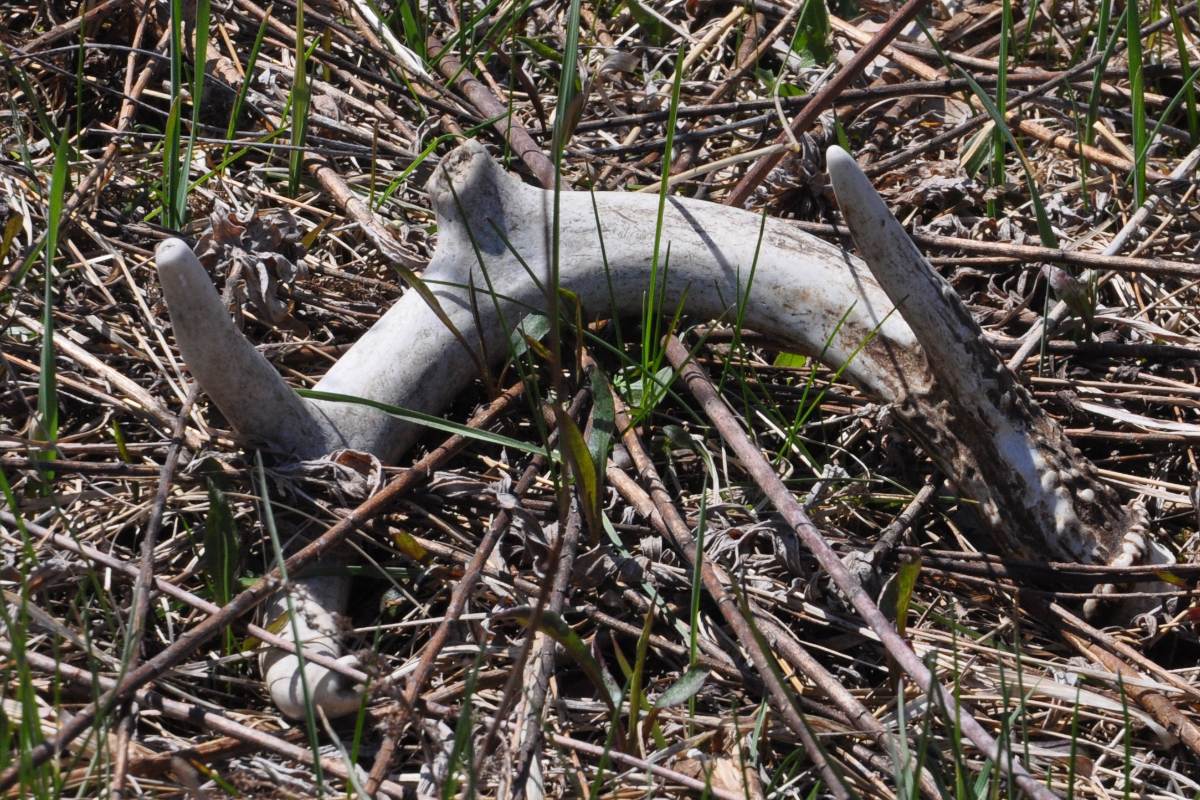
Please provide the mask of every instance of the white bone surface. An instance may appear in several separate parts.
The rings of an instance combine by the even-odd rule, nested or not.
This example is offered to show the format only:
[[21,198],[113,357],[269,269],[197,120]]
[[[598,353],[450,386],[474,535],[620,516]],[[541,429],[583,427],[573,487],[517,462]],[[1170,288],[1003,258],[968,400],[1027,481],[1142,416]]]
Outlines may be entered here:
[[[832,147],[829,170],[847,222],[867,263],[784,222],[706,202],[669,197],[663,212],[656,308],[670,313],[680,305],[692,316],[741,322],[835,368],[874,398],[894,404],[896,417],[970,502],[978,506],[983,527],[1009,552],[1029,557],[1105,563],[1128,556],[1138,522],[1000,361],[951,287],[924,260],[848,154]],[[553,193],[523,183],[500,168],[480,144],[469,141],[444,157],[427,186],[438,223],[437,249],[423,277],[467,342],[483,342],[485,360],[496,364],[508,355],[508,334],[529,311],[545,311],[554,233],[559,230],[559,284],[582,299],[587,317],[640,314],[651,282],[659,202],[657,197],[627,193],[561,193],[556,220]],[[235,329],[202,268],[182,243],[167,242],[159,247],[159,263],[177,340],[189,368],[234,427],[306,458],[347,446],[395,462],[416,440],[422,429],[358,404],[301,401]],[[438,415],[477,376],[472,358],[415,291],[407,292],[314,388]],[[313,641],[333,655],[340,652],[335,630],[321,613],[344,609],[345,579],[313,579],[311,597],[300,597]],[[269,654],[268,681],[277,705],[291,717],[304,709],[295,657]],[[308,665],[309,688],[328,715],[357,708],[357,691],[316,666]],[[480,327],[477,331],[467,285],[475,286]]]
[[[354,655],[343,656],[338,618],[346,609],[351,586],[349,580],[340,576],[318,576],[294,580],[291,591],[290,616],[288,598],[281,592],[264,603],[263,617],[268,621],[287,618],[287,623],[279,631],[279,635],[288,639],[295,637],[297,644],[355,667],[360,664]],[[351,685],[342,676],[316,664],[305,662],[302,677],[299,656],[269,648],[259,660],[266,686],[274,702],[282,713],[293,719],[304,719],[306,692],[330,719],[356,712],[361,705],[362,688]]]
[[[836,145],[827,151],[828,169],[845,219],[861,254],[922,345],[934,382],[908,409],[903,401],[896,406],[912,428],[925,430],[917,434],[961,492],[977,502],[984,522],[1009,550],[1037,558],[1047,556],[1085,563],[1108,563],[1123,550],[1122,536],[1135,520],[1119,506],[1115,493],[1101,481],[1093,465],[1067,440],[1060,427],[1039,408],[994,351],[953,288],[925,260],[849,154]],[[1031,529],[1040,532],[1036,539],[1019,540]]]
[[337,438],[333,428],[287,385],[275,369],[235,326],[211,279],[198,259],[182,240],[168,239],[157,245],[156,256],[159,277],[172,322],[173,332],[185,365],[236,431],[254,435],[304,457],[316,457],[326,452],[325,443]]
[[[777,219],[767,219],[759,249],[760,216],[707,202],[668,197],[663,221],[658,284],[666,288],[657,305],[669,313],[685,298],[687,312],[700,318],[733,320],[753,273],[753,285],[744,312],[744,325],[789,343],[800,352],[823,355],[827,364],[844,364],[870,331],[881,325],[879,339],[906,353],[919,349],[904,320],[887,314],[893,306],[860,260]],[[477,341],[466,285],[474,279],[488,358],[494,362],[507,356],[507,334],[527,312],[547,307],[541,286],[548,284],[553,225],[553,193],[524,184],[502,170],[478,143],[468,142],[445,157],[427,187],[438,218],[438,246],[423,279],[434,288],[444,309],[469,342]],[[470,359],[414,291],[405,295],[318,383],[318,390],[366,397],[434,414],[447,406],[476,375]],[[560,284],[580,296],[588,315],[639,315],[650,284],[658,198],[630,193],[594,194],[578,192],[560,195]],[[349,445],[394,461],[421,434],[418,427],[362,406],[320,404]],[[850,363],[856,381],[877,397],[891,398],[901,387],[883,349],[871,347]],[[486,292],[489,286],[501,297],[500,307],[507,325],[502,325]],[[833,333],[843,315],[848,315],[838,335]]]

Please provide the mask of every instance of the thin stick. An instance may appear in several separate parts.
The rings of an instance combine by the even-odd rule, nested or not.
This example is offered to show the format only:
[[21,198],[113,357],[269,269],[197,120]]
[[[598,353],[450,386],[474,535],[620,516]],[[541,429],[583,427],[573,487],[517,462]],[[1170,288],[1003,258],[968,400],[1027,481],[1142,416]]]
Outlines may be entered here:
[[508,107],[495,97],[488,87],[463,68],[460,61],[453,55],[444,51],[444,45],[432,35],[427,42],[427,52],[437,53],[437,69],[449,80],[454,80],[457,87],[486,118],[494,119],[493,125],[509,144],[513,151],[539,180],[544,189],[552,189],[555,183],[553,164],[526,130],[515,118]]
[[[920,155],[950,144],[989,121],[991,117],[987,113],[974,116],[947,131],[893,156],[875,163],[863,170],[870,177],[910,163]],[[1009,109],[1014,109],[1059,87],[1077,78],[1091,76],[1104,57],[1102,52],[1055,76],[1039,86],[1011,98],[1007,104]],[[1168,16],[1142,28],[1140,34],[1144,38],[1172,24],[1172,19]],[[1192,14],[1198,9],[1198,3],[1194,1],[1177,9],[1180,16]],[[1127,43],[1123,40],[1117,43],[1112,55],[1117,56],[1127,48]]]
[[[88,728],[102,711],[106,712],[133,695],[136,690],[159,677],[233,622],[279,590],[281,583],[281,569],[276,568],[233,599],[218,613],[205,619],[143,665],[127,674],[126,678],[96,701],[82,709],[61,727],[57,736],[51,737],[32,749],[24,759],[12,758],[12,765],[0,774],[0,791],[6,791],[13,786],[24,768],[35,768],[62,752],[65,747]],[[454,435],[420,462],[287,560],[284,566],[289,574],[296,574],[334,550],[355,530],[391,507],[393,503],[470,442],[464,435]],[[473,427],[483,427],[508,411],[522,392],[523,386],[519,384],[495,400],[469,423]]]
[[[1039,345],[1043,337],[1059,325],[1067,315],[1068,309],[1064,302],[1058,301],[1049,314],[1029,331],[1021,347],[1008,362],[1009,368],[1014,371],[1019,369]],[[1160,195],[1155,194],[1150,196],[1103,251],[1103,255],[1111,257],[1121,250],[1129,239],[1156,209],[1161,199]],[[1190,152],[1170,174],[1171,180],[1182,180],[1190,177],[1200,163],[1200,145]],[[1089,271],[1079,278],[1084,282],[1089,282],[1095,278],[1094,271]]]
[[1058,603],[1049,603],[1048,610],[1062,622],[1074,628],[1082,635],[1128,659],[1143,669],[1191,698],[1192,702],[1200,700],[1200,692],[1194,686],[1115,637],[1095,628],[1069,611]]
[[[474,590],[475,585],[483,573],[488,558],[511,521],[511,514],[505,510],[496,515],[465,569],[461,578],[454,586],[443,620],[424,646],[417,666],[410,678],[400,715],[396,722],[396,728],[407,722],[408,713],[412,711],[423,687],[431,673],[435,662],[442,649],[449,641],[451,633]],[[534,457],[513,489],[513,494],[519,497],[530,489],[547,460],[539,455]],[[587,395],[581,390],[572,401],[571,407],[576,413]],[[551,446],[556,441],[557,429],[548,436]]]
[[[117,133],[127,130],[133,121],[135,106],[161,63],[158,58],[150,58],[135,82],[131,85],[130,80],[136,59],[140,54],[138,47],[145,29],[145,21],[151,17],[151,13],[143,13],[139,20],[139,24],[127,62],[125,89],[116,127]],[[97,197],[96,185],[122,147],[120,139],[115,139],[107,145],[104,153],[64,204],[59,222],[60,229],[65,229],[82,200]],[[0,275],[0,294],[4,293],[22,269],[19,259],[12,269],[4,275]],[[170,37],[169,26],[163,33],[154,50],[156,54],[164,52]],[[42,231],[31,250],[35,250],[44,245],[46,231]],[[92,9],[88,14],[94,14],[97,9]],[[77,18],[82,25],[83,16]],[[151,7],[148,0],[145,7]]]
[[[316,763],[312,749],[299,746],[268,733],[245,726],[226,717],[193,704],[169,699],[153,691],[140,689],[131,695],[143,708],[159,711],[169,718],[203,727],[246,743],[258,749],[266,750],[310,766]],[[110,693],[122,690],[115,679],[95,674],[26,649],[22,654],[32,667],[44,672],[58,674],[74,683],[90,688],[96,685]],[[347,781],[350,776],[344,761],[328,757],[320,757],[320,766],[325,772]],[[390,781],[382,781],[379,790],[387,796],[398,798],[410,797],[411,793],[402,786]],[[0,653],[7,655],[12,653],[12,644],[0,638]]]
[[[7,511],[0,509],[0,522],[14,526],[22,526],[28,533],[38,537],[68,552],[74,553],[103,567],[136,579],[140,571],[137,567],[87,545],[80,544],[68,535],[55,533],[34,523],[19,519]],[[221,607],[197,596],[161,578],[154,577],[153,581],[154,589],[162,594],[184,603],[206,614],[213,615],[221,613]],[[364,683],[370,678],[367,674],[312,648],[300,648],[304,660],[338,673],[356,682]],[[294,641],[280,636],[252,623],[245,623],[244,631],[264,644],[296,655],[297,649]]]
[[[886,749],[889,743],[888,732],[883,723],[873,716],[860,700],[820,663],[798,640],[794,633],[769,614],[756,612],[755,621],[764,637],[792,667],[810,679],[816,687],[830,699],[844,715],[846,725],[870,736]],[[610,467],[608,474],[609,481],[627,501],[649,520],[654,528],[668,540],[675,537],[656,510],[654,503],[635,481],[618,468]],[[940,798],[936,783],[928,770],[923,768],[920,777],[921,792],[928,798]],[[686,657],[687,651],[680,647],[679,654]],[[632,630],[626,632],[636,637],[638,631]],[[599,614],[588,613],[598,620]],[[604,624],[612,625],[605,619]]]
[[[166,457],[162,466],[157,489],[141,544],[140,564],[134,586],[131,618],[128,638],[125,651],[128,659],[127,669],[132,669],[140,663],[146,624],[150,608],[154,578],[154,554],[168,497],[172,486],[189,413],[200,393],[199,384],[193,384],[181,409]],[[119,744],[112,782],[114,794],[119,797],[124,795],[129,759],[128,747],[138,714],[127,704],[119,726]]]
[[1167,698],[1155,689],[1139,685],[1146,680],[1144,676],[1131,668],[1116,656],[1096,645],[1091,645],[1079,635],[1065,629],[1060,632],[1075,648],[1105,669],[1114,674],[1108,681],[1114,685],[1121,687],[1125,693],[1196,754],[1200,754],[1200,729]]
[[[909,0],[875,35],[869,44],[863,47],[817,94],[794,119],[790,126],[790,136],[785,132],[775,139],[775,144],[784,145],[803,133],[813,124],[821,113],[831,106],[851,81],[889,45],[925,4],[928,0]],[[725,204],[740,209],[752,192],[762,183],[788,152],[783,149],[770,153],[751,168],[726,199]]]
[[[701,578],[707,592],[717,604],[741,646],[745,650],[764,684],[777,712],[785,723],[800,739],[830,792],[840,800],[846,800],[849,796],[841,777],[820,747],[807,723],[800,716],[789,695],[777,678],[768,654],[764,651],[729,588],[733,583],[723,568],[706,559],[701,563]],[[623,402],[614,394],[617,428],[623,431],[623,441],[633,460],[639,477],[648,487],[649,495],[630,477],[613,465],[608,469],[607,476],[618,492],[637,507],[647,512],[657,527],[665,527],[677,551],[693,566],[697,557],[695,540],[681,514],[672,501],[630,418]]]
[[[633,756],[618,750],[549,732],[545,736],[556,745],[583,753],[595,758],[607,759],[630,769],[652,774],[698,792],[702,792],[722,800],[746,800],[743,794],[719,787]],[[456,718],[456,711],[448,706],[426,700],[423,704],[424,709],[433,715],[444,718]],[[515,727],[512,722],[502,721],[501,726],[510,730]],[[496,720],[489,715],[481,718],[482,722],[490,724]]]
[[1053,800],[1057,796],[1040,783],[1009,753],[1003,752],[998,743],[965,708],[960,707],[953,696],[934,680],[934,676],[873,602],[849,571],[749,437],[721,398],[701,368],[691,362],[687,348],[673,335],[666,340],[666,355],[690,391],[701,403],[707,415],[776,509],[788,522],[879,638],[889,653],[921,689],[929,693],[939,705],[950,713],[966,736],[995,764],[1004,764],[1020,788],[1037,800]]
[[[924,233],[913,233],[909,236],[915,243],[927,247],[1008,258],[1024,263],[1037,262],[1054,262],[1110,271],[1157,276],[1176,277],[1187,280],[1200,279],[1200,268],[1197,264],[1163,259],[1116,255],[1107,248],[1101,253],[992,241],[981,241]],[[821,236],[835,236],[848,239],[851,231],[844,226],[793,220],[793,225],[806,232]],[[1146,221],[1144,215],[1139,222]]]

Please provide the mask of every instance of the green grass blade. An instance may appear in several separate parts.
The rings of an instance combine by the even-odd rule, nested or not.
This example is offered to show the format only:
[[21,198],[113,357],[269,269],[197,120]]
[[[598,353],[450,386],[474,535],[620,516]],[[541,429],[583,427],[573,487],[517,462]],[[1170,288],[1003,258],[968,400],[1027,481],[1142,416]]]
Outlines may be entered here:
[[187,178],[181,176],[182,149],[180,140],[181,132],[182,99],[176,95],[172,101],[164,132],[164,155],[162,189],[163,224],[170,230],[179,230],[183,224],[182,214],[177,205],[180,194],[179,184]]
[[[1188,44],[1186,38],[1183,38],[1183,21],[1180,17],[1180,12],[1175,6],[1175,0],[1170,0],[1167,5],[1171,12],[1171,25],[1175,30],[1175,46],[1180,54],[1180,66],[1185,77],[1192,69],[1192,59],[1188,54]],[[1196,113],[1196,91],[1194,78],[1183,83],[1183,90],[1188,102],[1188,133],[1192,134],[1192,146],[1200,145],[1200,114]]]
[[[754,255],[750,264],[744,292],[741,287],[740,274],[740,265],[737,285],[738,291],[736,315],[732,328],[733,338],[730,349],[731,353],[742,353],[742,332],[744,328],[744,318],[752,294],[758,261],[761,254],[761,248],[769,209],[764,205],[760,218],[758,234],[756,239]],[[724,386],[731,368],[731,359],[726,362],[716,386],[720,388]]]
[[912,597],[921,568],[921,563],[919,559],[914,559],[901,562],[897,580],[896,615],[896,624],[897,630],[902,637],[906,634],[908,613]]
[[1143,51],[1140,30],[1140,17],[1136,0],[1127,3],[1126,15],[1127,57],[1131,98],[1133,151],[1135,155],[1134,175],[1135,201],[1137,207],[1141,207],[1147,198],[1146,152],[1147,146]]
[[964,70],[959,71],[971,87],[974,93],[993,120],[998,130],[1003,134],[1009,145],[1016,153],[1019,161],[1026,175],[1041,240],[1043,247],[1058,249],[1057,238],[1053,231],[1032,170],[1022,150],[1016,141],[1000,111],[971,75]]
[[1066,800],[1074,800],[1077,787],[1077,760],[1079,744],[1079,724],[1083,684],[1081,680],[1076,686],[1076,698],[1072,710],[1069,740],[1070,744],[1069,758],[1067,763],[1066,792]]
[[552,407],[560,433],[561,450],[570,469],[576,479],[582,507],[593,547],[598,546],[600,529],[598,519],[602,497],[600,491],[602,484],[602,476],[598,472],[582,433],[577,425],[560,403],[553,403]]
[[417,13],[419,9],[412,0],[401,0],[398,4],[398,10],[404,34],[403,40],[420,58],[424,62],[428,62],[428,54],[426,48],[426,35],[423,23],[426,18],[422,17],[422,23],[418,22]]
[[657,597],[652,597],[643,619],[642,629],[638,638],[635,654],[635,659],[629,680],[629,711],[628,748],[629,752],[636,752],[638,739],[638,721],[645,702],[643,692],[650,637],[653,630],[655,601]]
[[[69,136],[64,129],[57,145],[50,185],[46,244],[44,249],[45,265],[42,323],[42,342],[40,350],[40,375],[38,399],[38,424],[42,438],[51,444],[58,438],[58,412],[57,377],[55,359],[56,351],[53,339],[54,327],[54,273],[53,262],[57,249],[64,199],[68,189],[69,167],[71,152]],[[48,460],[54,460],[53,446],[42,455]],[[46,480],[52,480],[52,474],[46,473]]]
[[[248,93],[253,80],[254,72],[274,6],[273,2],[267,6],[250,52],[244,71],[245,76],[238,89],[232,109],[227,130],[226,138],[232,141],[237,131],[237,126]],[[226,144],[223,149],[221,169],[229,162],[229,153],[231,145]]]
[[[599,692],[601,699],[613,714],[617,711],[623,692],[606,669],[597,662],[585,642],[558,613],[545,608],[536,622],[536,630],[561,645],[578,664]],[[535,622],[532,607],[522,606],[499,612],[493,617],[493,621],[511,620],[527,628],[533,627]]]
[[196,0],[196,19],[194,41],[193,81],[191,86],[192,114],[187,146],[183,151],[174,188],[176,194],[172,201],[176,217],[173,221],[175,230],[181,229],[186,222],[188,193],[191,164],[196,147],[200,121],[210,25],[210,0]]
[[293,147],[289,157],[289,197],[295,198],[298,193],[304,159],[304,150],[307,132],[308,112],[311,97],[307,76],[307,62],[308,52],[305,46],[304,3],[297,3],[295,34],[295,66],[292,90],[291,143]]
[[[207,490],[210,506],[209,514],[205,522],[204,546],[206,579],[216,604],[223,606],[229,602],[237,585],[237,557],[240,545],[236,526],[223,489],[219,485],[216,476],[209,476]],[[226,653],[236,652],[236,645],[231,629],[226,634]]]
[[591,373],[591,385],[593,400],[593,421],[588,447],[598,475],[604,476],[608,455],[616,434],[615,409],[608,380],[597,366]]
[[1185,83],[1162,112],[1157,123],[1146,140],[1142,148],[1139,152],[1143,161],[1147,156],[1150,145],[1154,142],[1165,122],[1192,89],[1200,75],[1200,66],[1189,74],[1185,73]]
[[1124,11],[1110,34],[1109,28],[1111,9],[1111,0],[1101,0],[1099,12],[1099,22],[1096,29],[1096,41],[1104,41],[1104,37],[1108,37],[1100,62],[1097,66],[1091,91],[1089,95],[1087,120],[1084,130],[1086,138],[1084,143],[1092,144],[1095,134],[1095,124],[1099,117],[1099,109],[1103,79],[1109,61],[1117,45],[1121,28],[1124,21]]
[[[1007,104],[1007,87],[1009,52],[1009,46],[1012,35],[1013,18],[1011,0],[1002,0],[1002,21],[999,45],[997,82],[995,98],[996,107],[1001,118],[1005,116]],[[993,188],[1003,186],[1006,181],[1005,162],[1006,139],[998,128],[993,130],[993,157],[991,173],[991,183]],[[994,219],[999,219],[1003,213],[1003,198],[1001,196],[988,201],[987,207],[988,215]]]
[[537,455],[548,456],[544,448],[494,433],[451,422],[441,418],[375,401],[348,395],[302,389],[296,389],[300,397],[329,402],[343,402],[368,406],[400,419],[452,434],[458,434],[468,438]]
[[560,198],[563,156],[574,129],[573,125],[577,118],[575,106],[580,93],[577,81],[581,8],[581,0],[572,0],[568,13],[566,46],[564,50],[562,70],[551,145],[551,158],[554,164],[555,183],[554,192],[554,218],[553,255],[550,278],[547,294],[551,302],[550,318],[554,324],[557,317],[557,300],[559,260],[559,231]]
[[660,359],[651,355],[658,353],[660,337],[658,321],[659,313],[657,306],[660,268],[663,274],[661,282],[665,284],[666,262],[669,256],[661,261],[662,230],[666,201],[670,188],[670,170],[680,97],[684,51],[682,42],[677,52],[675,73],[673,79],[669,115],[663,153],[656,225],[651,264],[649,288],[646,297],[643,325],[642,360],[643,369],[648,372],[655,372]]
[[[33,769],[25,755],[43,742],[34,677],[23,654],[30,636],[30,617],[28,607],[28,589],[23,586],[16,603],[10,604],[6,598],[7,592],[0,592],[0,623],[12,648],[9,656],[3,660],[0,672],[5,687],[15,684],[11,707],[16,713],[12,716],[5,712],[5,704],[0,704],[0,723],[5,727],[2,744],[7,745],[0,753],[0,767],[9,768],[9,756],[18,762],[20,797],[58,797],[52,782],[59,771],[53,764]],[[28,533],[17,516],[17,526],[24,544],[25,571],[31,569],[36,563]],[[6,475],[0,469],[0,494],[9,509],[15,511],[19,508]],[[10,743],[15,733],[17,747],[13,748]],[[8,700],[7,689],[0,697]],[[18,724],[29,720],[33,724]]]
[[843,791],[843,795],[854,800],[858,800],[861,796],[846,778],[841,767],[825,747],[821,746],[821,741],[814,732],[806,714],[800,706],[796,694],[787,678],[782,672],[778,661],[771,656],[772,648],[756,623],[754,611],[750,607],[748,598],[742,587],[735,582],[729,586],[737,602],[738,607],[750,630],[756,644],[764,655],[764,660],[779,686],[782,687],[785,698],[808,732],[825,759],[831,777],[839,783]]
[[[291,585],[282,544],[275,521],[273,507],[270,499],[267,479],[260,451],[256,450],[254,454],[256,476],[259,487],[259,498],[261,505],[263,526],[268,536],[275,565],[279,570],[287,608],[287,622],[290,626],[291,639],[297,648],[296,656],[298,660],[297,673],[300,677],[303,695],[308,700],[312,695],[308,682],[304,655],[300,648],[305,644],[299,630],[296,613],[290,591],[285,590]],[[313,703],[305,702],[306,724],[309,742],[313,757],[313,769],[319,796],[324,796],[324,774],[321,766],[319,734]]]
[[[1200,115],[1198,115],[1194,78],[1186,80],[1183,89],[1187,102],[1187,107],[1188,128],[1191,139],[1190,143],[1193,148],[1200,143]],[[1182,72],[1186,77],[1191,72],[1188,46],[1183,33],[1183,25],[1174,0],[1169,0],[1168,7],[1171,15]],[[1167,115],[1163,114],[1160,119]]]
[[185,211],[179,207],[180,198],[186,196],[186,187],[180,189],[180,184],[186,184],[187,176],[182,170],[183,152],[181,144],[182,128],[181,122],[182,110],[183,56],[184,52],[183,31],[183,0],[170,0],[170,33],[169,72],[171,105],[164,133],[164,152],[162,194],[163,224],[173,231],[181,229],[185,221]]
[[[202,466],[209,505],[209,512],[205,519],[203,543],[205,564],[205,578],[215,604],[222,606],[228,604],[237,589],[237,569],[240,550],[240,539],[238,529],[226,495],[226,480],[219,465],[210,459]],[[231,630],[226,632],[227,652],[233,652],[235,648]]]
[[705,554],[705,541],[707,530],[707,499],[708,493],[707,478],[701,484],[699,517],[695,540],[695,553],[692,572],[692,586],[689,610],[689,647],[690,665],[694,666],[698,664],[698,626],[701,601],[704,593],[703,582],[703,569]]
[[[36,90],[24,72],[12,62],[8,48],[0,43],[0,57],[5,68],[6,76],[11,76],[17,83],[23,95],[32,106],[42,133],[48,141],[58,141],[62,133],[54,123],[49,112],[41,100],[41,96]],[[10,133],[19,137],[21,142],[20,151],[24,165],[33,173],[34,167],[30,159],[28,146],[23,128],[20,124],[14,124],[10,129]],[[10,102],[13,95],[10,90]]]

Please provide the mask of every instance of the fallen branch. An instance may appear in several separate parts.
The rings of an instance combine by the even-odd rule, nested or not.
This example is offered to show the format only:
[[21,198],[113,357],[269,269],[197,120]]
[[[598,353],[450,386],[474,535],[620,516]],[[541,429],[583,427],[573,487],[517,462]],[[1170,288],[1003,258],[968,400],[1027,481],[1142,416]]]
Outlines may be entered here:
[[744,432],[701,368],[690,362],[688,350],[672,336],[666,346],[667,356],[692,394],[701,402],[706,414],[776,509],[786,520],[879,638],[889,653],[922,691],[928,693],[949,716],[948,723],[958,729],[994,763],[1007,766],[1015,782],[1030,796],[1039,800],[1053,800],[1057,796],[1039,782],[1014,758],[1003,752],[997,742],[970,713],[959,707],[952,693],[945,690],[869,597],[795,499],[758,448]]
[[[131,672],[94,702],[81,709],[60,728],[56,736],[48,738],[29,751],[24,761],[14,764],[0,773],[0,792],[11,788],[25,769],[37,767],[62,752],[69,743],[89,729],[99,713],[105,712],[133,696],[138,689],[162,675],[242,616],[279,590],[280,570],[276,568],[235,597],[218,612],[208,617],[184,633],[181,637]],[[355,530],[391,507],[395,500],[429,477],[450,458],[466,446],[469,440],[463,435],[454,435],[383,489],[288,559],[284,566],[290,575],[298,573],[335,549]],[[484,427],[509,410],[520,395],[522,386],[518,386],[502,395],[475,416],[470,423],[473,427]],[[0,517],[10,518],[15,525],[25,524],[5,512],[0,512]]]

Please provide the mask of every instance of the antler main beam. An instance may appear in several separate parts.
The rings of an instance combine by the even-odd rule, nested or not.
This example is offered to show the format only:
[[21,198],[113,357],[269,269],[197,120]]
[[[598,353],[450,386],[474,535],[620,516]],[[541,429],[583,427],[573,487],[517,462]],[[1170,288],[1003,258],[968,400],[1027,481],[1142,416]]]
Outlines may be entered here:
[[[983,526],[1012,554],[1108,564],[1137,543],[1140,518],[1130,513],[994,354],[952,288],[928,266],[848,154],[831,147],[830,170],[843,212],[865,261],[779,221],[701,201],[668,197],[662,215],[660,249],[670,261],[658,266],[659,307],[682,307],[694,317],[735,319],[837,369],[869,395],[893,404],[900,422],[967,499],[978,505]],[[624,193],[562,193],[556,221],[553,193],[524,184],[502,170],[479,143],[467,142],[445,157],[427,186],[438,224],[438,245],[423,278],[466,341],[483,343],[478,358],[495,363],[508,355],[508,334],[528,312],[545,310],[555,224],[559,232],[559,285],[577,294],[590,314],[640,314],[650,282],[659,207],[657,197]],[[302,401],[237,332],[198,262],[181,242],[165,242],[158,253],[164,291],[181,351],[194,375],[235,428],[306,458],[348,446],[393,462],[416,441],[420,427],[359,404]],[[476,377],[475,360],[416,292],[408,292],[318,383],[315,390],[360,397],[427,413],[439,413]]]

